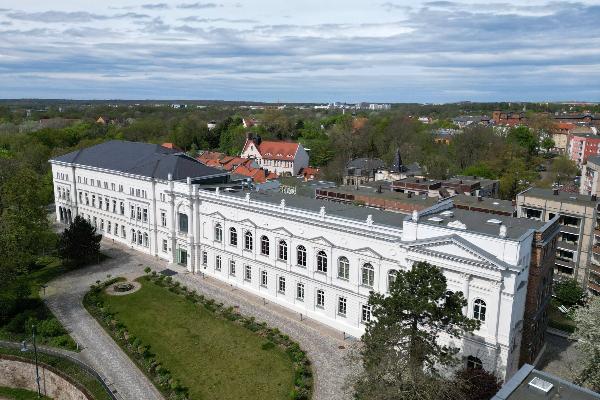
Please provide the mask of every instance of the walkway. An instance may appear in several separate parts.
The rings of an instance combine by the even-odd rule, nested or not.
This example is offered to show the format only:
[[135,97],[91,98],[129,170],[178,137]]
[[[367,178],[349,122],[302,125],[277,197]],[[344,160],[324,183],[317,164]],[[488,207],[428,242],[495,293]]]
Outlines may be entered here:
[[162,396],[154,386],[95,320],[85,309],[82,304],[82,299],[85,294],[96,281],[106,279],[108,275],[139,275],[143,267],[138,266],[135,259],[125,252],[105,246],[103,251],[112,258],[102,263],[68,273],[49,283],[44,299],[51,310],[66,328],[82,350],[79,355],[81,359],[101,374],[110,385],[124,400],[162,400]]
[[177,272],[173,278],[205,295],[225,304],[238,307],[241,313],[255,317],[259,321],[263,321],[287,334],[299,343],[311,359],[315,381],[314,400],[342,400],[351,398],[347,385],[349,374],[356,371],[356,366],[347,360],[348,349],[356,340],[344,339],[342,333],[315,321],[304,318],[301,322],[299,314],[277,305],[263,302],[263,299],[214,279],[188,273],[184,268],[168,264],[153,257],[139,253],[124,246],[104,240],[103,251],[111,258],[101,264],[69,273],[52,282],[46,290],[46,301],[54,313],[67,328],[75,340],[83,346],[82,358],[110,380],[126,400],[141,399],[150,400],[162,398],[157,390],[85,310],[81,303],[83,296],[96,281],[106,279],[107,275],[122,276],[132,279],[142,274],[147,265],[157,272],[168,268]]

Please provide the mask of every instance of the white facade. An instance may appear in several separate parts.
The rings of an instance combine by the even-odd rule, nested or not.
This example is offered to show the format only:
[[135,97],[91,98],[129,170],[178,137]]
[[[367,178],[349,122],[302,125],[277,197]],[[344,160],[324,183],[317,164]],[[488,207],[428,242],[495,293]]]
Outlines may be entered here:
[[[257,146],[255,141],[248,140],[245,145],[240,157],[245,158],[250,158],[255,159],[260,167],[277,174],[282,175],[288,175],[295,176],[299,173],[301,169],[308,167],[309,163],[309,155],[300,143],[275,142],[267,142],[274,144],[276,149],[278,143],[284,149],[278,154],[277,149],[272,153],[261,152],[260,145]],[[291,147],[295,148],[292,155],[288,150]],[[290,157],[281,157],[286,154]]]
[[[463,292],[468,301],[465,311],[470,317],[485,306],[485,318],[479,331],[454,343],[463,349],[462,356],[478,357],[486,368],[505,378],[517,371],[533,229],[516,239],[423,222],[427,218],[422,214],[406,220],[402,227],[374,223],[370,215],[363,221],[328,214],[324,207],[319,211],[287,207],[284,200],[276,204],[253,200],[253,194],[204,191],[189,182],[158,180],[52,161],[56,197],[57,220],[70,211],[72,216],[81,215],[97,226],[107,238],[126,244],[139,251],[185,266],[194,273],[202,272],[357,337],[364,332],[364,319],[370,318],[366,303],[370,290],[386,293],[390,272],[409,269],[417,261],[427,261],[442,269],[448,280],[449,290]],[[452,203],[445,201],[428,212],[438,212]]]

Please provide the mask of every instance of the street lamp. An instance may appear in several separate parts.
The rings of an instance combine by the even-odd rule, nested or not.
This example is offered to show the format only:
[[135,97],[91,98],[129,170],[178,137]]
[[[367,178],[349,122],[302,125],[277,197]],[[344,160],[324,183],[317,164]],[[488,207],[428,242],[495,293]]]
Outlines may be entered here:
[[[35,331],[35,325],[32,325],[32,342],[34,350],[35,360],[36,376],[37,390],[38,394],[38,398],[41,398],[41,394],[40,381],[38,365],[37,351]],[[26,352],[30,350],[27,347],[27,341],[29,340],[25,340],[21,342],[21,352]]]

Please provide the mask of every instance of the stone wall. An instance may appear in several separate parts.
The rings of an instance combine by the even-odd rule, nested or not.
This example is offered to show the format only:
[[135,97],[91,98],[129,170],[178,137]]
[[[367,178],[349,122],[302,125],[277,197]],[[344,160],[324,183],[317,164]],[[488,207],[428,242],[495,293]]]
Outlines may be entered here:
[[[0,355],[0,386],[25,389],[37,392],[35,365],[23,359],[4,355]],[[64,376],[57,371],[43,364],[39,364],[40,386],[43,394],[53,399],[60,400],[90,400],[94,398],[72,383]]]

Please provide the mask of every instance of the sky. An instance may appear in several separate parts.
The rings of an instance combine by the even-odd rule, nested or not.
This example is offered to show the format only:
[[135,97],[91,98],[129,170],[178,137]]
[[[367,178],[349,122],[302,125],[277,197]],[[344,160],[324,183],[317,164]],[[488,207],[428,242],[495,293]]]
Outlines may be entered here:
[[0,98],[139,99],[207,99],[282,102],[316,102],[347,101],[440,103],[462,101],[600,101],[600,1],[499,0],[480,1],[328,0],[172,0],[93,0],[0,0]]

